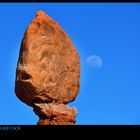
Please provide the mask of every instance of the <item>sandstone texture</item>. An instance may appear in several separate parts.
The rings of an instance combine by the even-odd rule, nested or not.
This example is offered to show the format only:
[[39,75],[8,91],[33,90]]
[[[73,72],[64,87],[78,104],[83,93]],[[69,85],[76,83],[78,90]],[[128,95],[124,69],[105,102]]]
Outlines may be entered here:
[[34,104],[34,111],[39,117],[40,118],[38,122],[39,125],[71,125],[75,123],[75,119],[77,111],[74,107],[72,108],[69,107],[63,104],[52,104],[54,103],[45,104],[47,103],[37,104],[38,103]]
[[79,90],[80,69],[79,60],[79,56],[72,42],[68,36],[56,22],[46,14],[42,11],[38,11],[35,18],[28,27],[24,35],[23,40],[21,46],[19,58],[17,67],[16,86],[15,88],[16,94],[22,101],[32,106],[34,102],[46,102],[48,103],[53,102],[68,103],[75,99]]
[[[36,16],[32,21],[25,31],[24,36],[22,40],[16,72],[15,89],[16,96],[23,102],[30,106],[32,106],[37,114],[40,116],[40,111],[38,114],[38,106],[40,109],[44,106],[46,113],[46,118],[48,118],[48,113],[51,109],[53,115],[58,113],[58,116],[52,119],[56,121],[45,121],[46,124],[53,124],[61,122],[62,124],[62,117],[67,122],[67,118],[70,123],[76,121],[74,120],[75,114],[73,110],[68,107],[64,105],[74,100],[77,96],[79,91],[80,83],[80,59],[79,55],[70,38],[63,30],[58,23],[42,11],[37,11]],[[38,124],[44,124],[44,120],[40,118]],[[69,120],[68,113],[72,117],[72,121]],[[57,108],[56,104],[60,104]],[[70,112],[74,113],[72,116]],[[63,111],[67,113],[62,113]]]

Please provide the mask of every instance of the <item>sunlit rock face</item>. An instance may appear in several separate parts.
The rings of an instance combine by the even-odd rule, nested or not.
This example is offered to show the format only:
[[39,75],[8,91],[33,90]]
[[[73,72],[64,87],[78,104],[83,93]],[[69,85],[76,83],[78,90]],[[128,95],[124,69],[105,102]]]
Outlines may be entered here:
[[[35,108],[36,110],[35,103],[40,104],[47,104],[52,103],[51,106],[58,104],[63,104],[61,107],[66,104],[74,100],[77,96],[79,91],[80,83],[80,58],[75,47],[74,46],[70,38],[56,22],[50,17],[42,11],[37,11],[36,16],[27,28],[23,37],[21,45],[19,57],[16,71],[15,92],[17,97],[23,102]],[[59,123],[61,124],[61,120]]]

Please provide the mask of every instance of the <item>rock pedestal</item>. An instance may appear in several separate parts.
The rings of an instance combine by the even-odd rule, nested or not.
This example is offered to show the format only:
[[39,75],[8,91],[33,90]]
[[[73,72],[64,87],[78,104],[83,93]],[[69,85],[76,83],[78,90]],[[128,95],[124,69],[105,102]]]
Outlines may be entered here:
[[36,16],[26,30],[22,41],[20,51],[16,72],[15,91],[16,95],[20,100],[28,105],[33,107],[35,112],[40,118],[38,123],[39,125],[44,124],[46,125],[51,124],[74,124],[75,122],[76,110],[65,105],[66,104],[74,100],[77,96],[79,91],[80,84],[80,58],[70,38],[56,22],[50,17],[42,11],[37,11]]
[[65,125],[70,125],[74,124],[76,120],[75,121],[76,114],[76,110],[75,108],[71,108],[63,104],[55,104],[51,103],[47,104],[45,103],[39,104],[35,103],[34,106],[34,111],[39,117],[40,118],[38,122],[39,125],[59,125],[63,124],[63,125],[67,124]]

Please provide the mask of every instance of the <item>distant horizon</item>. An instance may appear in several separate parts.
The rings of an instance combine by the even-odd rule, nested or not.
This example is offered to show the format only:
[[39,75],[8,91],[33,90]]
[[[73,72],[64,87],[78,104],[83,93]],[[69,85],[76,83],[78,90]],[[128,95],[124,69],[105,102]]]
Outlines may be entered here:
[[80,56],[81,73],[80,78],[80,90],[78,95],[75,100],[67,105],[72,107],[76,107],[78,111],[75,124],[80,125],[133,125],[140,124],[140,85],[139,87],[140,79],[140,33],[140,3],[64,3],[20,3],[0,3],[0,16],[1,20],[0,27],[1,33],[0,31],[1,38],[0,63],[1,67],[0,72],[0,90],[1,94],[0,101],[0,124],[4,124],[32,125],[36,125],[39,118],[34,112],[32,108],[19,100],[16,96],[14,91],[15,85],[16,68],[19,55],[20,46],[25,30],[34,18],[37,10],[42,10],[55,20],[70,37]]

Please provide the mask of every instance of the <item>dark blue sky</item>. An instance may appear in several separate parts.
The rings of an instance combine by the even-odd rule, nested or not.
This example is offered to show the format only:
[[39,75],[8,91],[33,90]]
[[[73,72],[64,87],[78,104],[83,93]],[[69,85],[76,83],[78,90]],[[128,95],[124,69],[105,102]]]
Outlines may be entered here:
[[[34,17],[37,10],[42,10],[58,22],[71,38],[80,55],[81,61],[81,74],[80,91],[76,100],[68,105],[74,106],[78,109],[77,122],[76,124],[140,124],[140,4],[134,3],[81,3],[77,4],[67,3],[66,4],[60,3],[27,3],[18,3],[20,4],[12,3],[1,3],[0,6],[0,124],[36,124],[38,118],[32,110],[32,108],[23,103],[16,97],[14,92],[15,76],[16,67],[20,45],[24,32],[26,28]],[[96,55],[96,59],[90,59],[90,63],[88,59]]]

